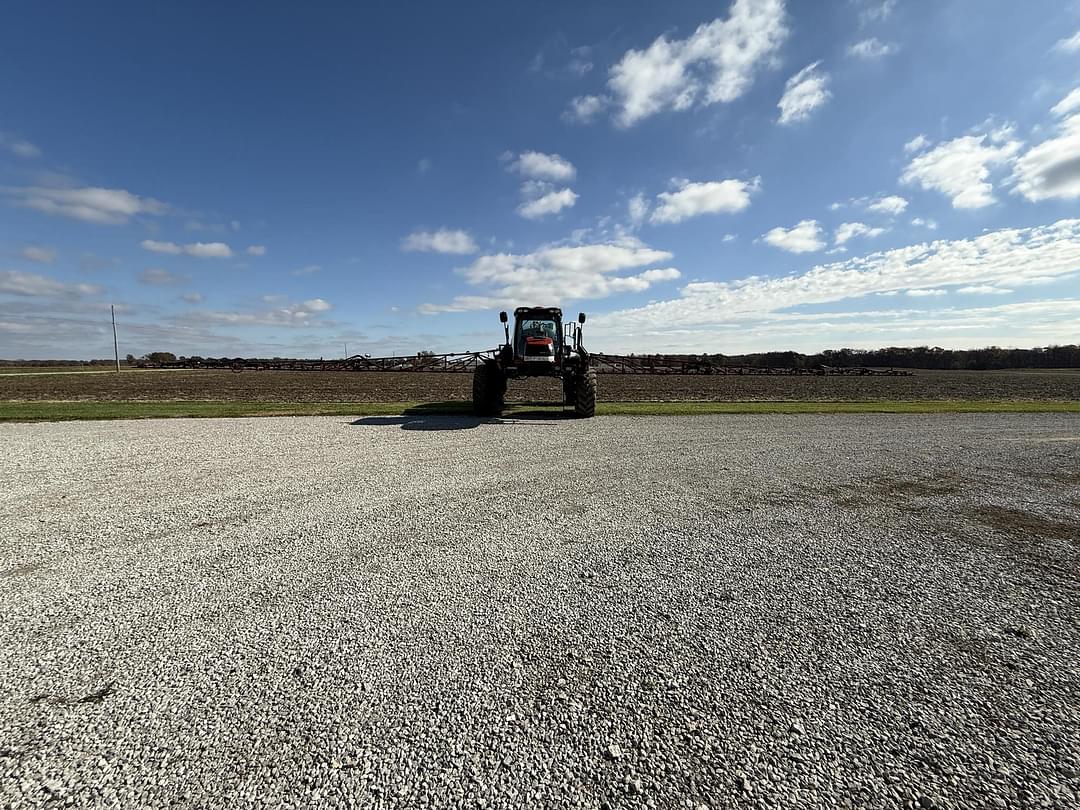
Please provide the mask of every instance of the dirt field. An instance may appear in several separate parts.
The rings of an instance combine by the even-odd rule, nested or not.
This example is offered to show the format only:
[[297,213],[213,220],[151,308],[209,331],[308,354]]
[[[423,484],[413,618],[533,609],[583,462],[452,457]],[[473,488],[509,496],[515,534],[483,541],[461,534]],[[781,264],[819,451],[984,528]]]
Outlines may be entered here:
[[[0,377],[0,400],[217,400],[263,402],[376,402],[468,400],[471,396],[471,374],[306,372],[244,371],[165,371],[112,374],[79,374]],[[919,372],[913,377],[729,377],[694,375],[650,376],[602,375],[598,384],[601,401],[706,401],[845,400],[1080,400],[1080,370],[997,372]],[[555,401],[562,395],[558,382],[547,380],[529,380],[510,384],[509,401]]]

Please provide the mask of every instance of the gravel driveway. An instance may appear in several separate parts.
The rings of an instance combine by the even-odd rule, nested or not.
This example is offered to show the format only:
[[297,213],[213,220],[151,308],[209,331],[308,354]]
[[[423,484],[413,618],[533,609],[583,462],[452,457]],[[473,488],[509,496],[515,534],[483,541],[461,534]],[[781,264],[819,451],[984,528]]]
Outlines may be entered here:
[[1065,415],[867,415],[478,420],[459,418],[291,418],[1,425],[0,447],[0,806],[233,807],[253,806],[498,807],[1078,807],[1080,782],[1080,417]]

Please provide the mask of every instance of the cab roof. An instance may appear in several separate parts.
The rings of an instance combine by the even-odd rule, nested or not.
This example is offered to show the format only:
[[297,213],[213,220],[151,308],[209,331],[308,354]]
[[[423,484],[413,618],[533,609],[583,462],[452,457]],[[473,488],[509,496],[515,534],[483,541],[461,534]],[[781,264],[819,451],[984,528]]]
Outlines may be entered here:
[[519,307],[514,310],[515,319],[526,318],[549,319],[562,321],[562,313],[561,308],[555,307]]

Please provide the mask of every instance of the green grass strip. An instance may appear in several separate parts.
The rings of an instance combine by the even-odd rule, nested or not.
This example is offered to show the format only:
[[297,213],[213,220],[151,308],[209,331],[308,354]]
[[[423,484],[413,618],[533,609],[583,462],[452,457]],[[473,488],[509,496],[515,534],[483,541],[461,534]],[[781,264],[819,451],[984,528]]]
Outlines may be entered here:
[[[468,415],[472,409],[468,402],[324,403],[209,401],[0,401],[0,421],[54,421],[201,417],[299,416],[303,415],[366,416],[403,415],[407,416]],[[841,401],[645,402],[610,402],[597,404],[597,415],[653,416],[658,415],[762,414],[955,413],[1080,413],[1080,401],[1039,401],[1017,400],[994,401],[920,400],[916,401]],[[562,411],[562,407],[535,403],[518,403],[508,406],[505,416],[554,415]]]

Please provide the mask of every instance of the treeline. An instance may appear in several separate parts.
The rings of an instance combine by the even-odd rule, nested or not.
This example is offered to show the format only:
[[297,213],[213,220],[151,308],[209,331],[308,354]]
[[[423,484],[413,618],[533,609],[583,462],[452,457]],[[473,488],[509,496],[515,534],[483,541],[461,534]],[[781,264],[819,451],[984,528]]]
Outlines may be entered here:
[[[1026,349],[1010,349],[995,347],[965,350],[944,349],[939,347],[891,347],[870,350],[845,348],[808,355],[792,351],[731,355],[719,354],[675,355],[685,359],[694,358],[713,365],[743,366],[770,368],[868,367],[956,370],[983,370],[1033,368],[1080,368],[1080,344]],[[0,367],[81,366],[113,366],[113,359],[96,359],[86,361],[64,360],[0,360]],[[129,354],[125,361],[127,365],[136,365],[141,362],[162,363],[181,361],[203,361],[201,357],[179,357],[169,352],[151,352],[139,358]]]
[[817,368],[821,366],[842,367],[878,367],[953,370],[986,370],[1032,368],[1080,368],[1080,344],[1026,349],[1010,349],[995,347],[965,350],[944,349],[939,347],[891,347],[870,350],[845,348],[807,355],[792,351],[758,353],[738,355],[700,355],[713,364],[770,368]]

